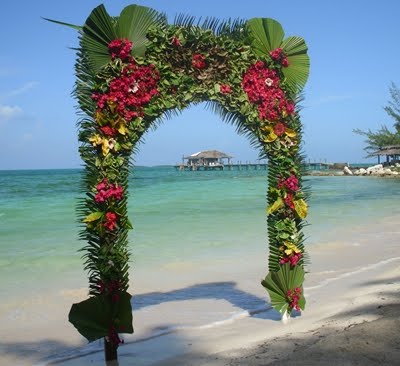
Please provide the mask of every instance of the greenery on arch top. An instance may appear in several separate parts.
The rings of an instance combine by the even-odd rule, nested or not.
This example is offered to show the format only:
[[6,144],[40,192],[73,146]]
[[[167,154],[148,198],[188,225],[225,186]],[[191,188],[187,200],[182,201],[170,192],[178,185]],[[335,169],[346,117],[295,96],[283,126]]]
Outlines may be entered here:
[[[136,5],[127,6],[118,17],[111,17],[101,5],[94,9],[83,26],[72,26],[79,30],[80,44],[76,66],[77,79],[75,92],[82,114],[79,124],[80,153],[85,165],[83,191],[87,194],[78,207],[83,224],[81,238],[87,242],[84,248],[85,268],[88,272],[91,298],[101,298],[101,302],[88,299],[83,306],[75,306],[69,318],[82,334],[90,334],[91,339],[105,337],[114,347],[118,347],[121,319],[130,319],[125,313],[131,311],[128,292],[129,278],[129,258],[127,231],[132,228],[127,215],[128,176],[130,156],[145,132],[171,113],[182,110],[192,103],[207,101],[210,108],[221,115],[224,120],[235,125],[239,133],[247,135],[252,143],[259,147],[262,157],[269,157],[268,190],[267,202],[270,275],[262,282],[277,305],[277,310],[304,307],[302,288],[304,257],[304,237],[301,231],[307,212],[306,195],[303,188],[301,169],[302,158],[300,150],[302,128],[296,103],[308,76],[309,62],[306,43],[299,37],[285,37],[281,25],[274,20],[266,18],[220,22],[210,18],[200,23],[191,17],[179,16],[169,25],[164,15],[152,9]],[[97,313],[101,312],[100,306],[105,306],[104,313],[109,315],[108,327],[97,327],[95,322],[82,322],[81,307],[87,313],[93,303]]]

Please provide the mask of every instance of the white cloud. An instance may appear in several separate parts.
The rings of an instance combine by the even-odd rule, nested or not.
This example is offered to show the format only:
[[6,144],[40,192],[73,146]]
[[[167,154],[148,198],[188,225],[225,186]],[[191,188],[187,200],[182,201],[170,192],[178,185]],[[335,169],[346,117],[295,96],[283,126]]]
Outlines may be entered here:
[[17,117],[21,115],[23,112],[21,108],[17,106],[1,105],[0,106],[0,123],[4,121],[7,121]]
[[12,90],[4,95],[7,97],[11,97],[19,95],[24,93],[32,89],[37,85],[38,85],[38,82],[32,81],[26,83],[20,87],[16,89]]
[[321,97],[317,99],[313,100],[312,100],[308,103],[307,104],[308,107],[313,106],[313,107],[325,104],[332,103],[340,101],[350,100],[354,98],[354,96],[350,95],[329,95],[327,96]]

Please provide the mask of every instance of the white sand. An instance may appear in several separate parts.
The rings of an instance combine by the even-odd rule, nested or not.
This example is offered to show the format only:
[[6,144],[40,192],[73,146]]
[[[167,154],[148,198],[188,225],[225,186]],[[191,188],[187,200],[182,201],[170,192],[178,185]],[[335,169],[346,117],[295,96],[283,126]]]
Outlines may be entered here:
[[[367,322],[377,330],[379,322],[385,321],[385,315],[399,318],[398,309],[393,304],[399,303],[400,283],[400,250],[398,244],[398,218],[393,218],[384,225],[355,233],[342,233],[338,227],[338,242],[309,247],[311,262],[305,284],[307,303],[306,311],[300,316],[292,319],[287,325],[283,325],[274,311],[264,311],[248,314],[236,300],[235,295],[247,294],[248,301],[268,298],[259,280],[265,275],[263,265],[255,261],[262,252],[255,254],[252,262],[232,263],[229,259],[215,263],[205,263],[196,281],[190,267],[177,265],[173,267],[162,268],[151,276],[139,273],[134,280],[144,299],[147,292],[158,291],[162,300],[168,292],[175,296],[173,301],[156,301],[134,309],[135,335],[125,337],[127,344],[119,348],[119,365],[265,365],[273,361],[279,366],[285,359],[290,365],[290,357],[301,353],[312,364],[319,364],[312,355],[322,355],[315,350],[308,355],[302,353],[304,349],[319,343],[321,334],[333,349],[343,341],[336,340],[348,327]],[[5,337],[1,342],[3,349],[0,355],[0,365],[29,365],[42,364],[52,354],[74,354],[77,349],[85,356],[52,363],[64,366],[93,365],[105,365],[103,356],[100,342],[79,348],[85,342],[65,319],[71,303],[85,297],[85,291],[61,292],[58,304],[62,304],[62,312],[54,306],[54,312],[45,315],[45,323],[39,317],[32,324],[26,323],[20,331],[9,329]],[[385,344],[385,326],[379,339]],[[388,329],[387,342],[389,348],[392,335]],[[340,365],[355,364],[343,361]],[[181,323],[182,314],[186,324]],[[367,339],[371,336],[365,329]],[[351,337],[345,341],[352,344]],[[365,350],[371,346],[364,344]],[[153,293],[151,298],[158,298]],[[381,355],[379,362],[384,362]]]

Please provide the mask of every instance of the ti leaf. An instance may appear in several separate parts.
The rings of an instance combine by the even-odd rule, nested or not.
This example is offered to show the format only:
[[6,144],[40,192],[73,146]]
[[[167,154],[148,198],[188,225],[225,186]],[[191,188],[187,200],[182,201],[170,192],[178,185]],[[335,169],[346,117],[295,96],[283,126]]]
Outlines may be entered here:
[[110,328],[110,319],[114,319],[114,321],[117,333],[133,333],[132,320],[132,312],[130,300],[132,296],[126,292],[122,292],[118,302],[114,303],[110,301],[109,297],[102,295],[94,296],[84,301],[77,304],[73,304],[69,314],[69,321],[73,324],[80,334],[86,338],[90,342],[92,342],[108,335]]

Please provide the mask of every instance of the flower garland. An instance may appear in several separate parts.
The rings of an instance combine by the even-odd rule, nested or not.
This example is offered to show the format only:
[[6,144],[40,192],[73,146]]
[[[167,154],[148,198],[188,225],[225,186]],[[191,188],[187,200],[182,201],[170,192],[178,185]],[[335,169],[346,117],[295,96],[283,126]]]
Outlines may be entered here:
[[[182,110],[192,103],[207,101],[229,121],[237,121],[239,130],[257,138],[263,155],[269,158],[267,211],[268,233],[270,240],[269,273],[263,283],[270,295],[271,302],[278,311],[303,309],[305,302],[301,286],[304,278],[303,263],[305,255],[300,223],[307,215],[306,196],[302,188],[299,148],[301,137],[301,125],[295,105],[296,95],[293,83],[301,85],[305,76],[295,81],[291,67],[296,68],[296,58],[291,57],[300,53],[305,57],[306,47],[298,37],[295,42],[284,42],[276,38],[267,33],[281,26],[271,19],[256,18],[246,22],[226,23],[215,33],[212,28],[216,25],[193,26],[167,25],[164,18],[135,5],[125,14],[147,14],[147,29],[135,28],[135,39],[142,39],[137,45],[125,36],[133,33],[119,24],[120,18],[109,16],[102,5],[96,8],[88,19],[90,26],[82,28],[82,39],[77,70],[78,79],[76,95],[86,116],[80,123],[81,156],[86,164],[85,179],[86,195],[82,203],[80,213],[85,226],[80,236],[86,240],[85,269],[89,272],[90,298],[72,307],[69,319],[88,340],[105,337],[107,346],[114,351],[122,341],[118,333],[132,333],[132,312],[128,290],[129,254],[127,247],[127,231],[132,228],[127,213],[129,158],[137,142],[160,116],[176,109]],[[275,49],[264,48],[267,43],[258,41],[264,39],[274,39]],[[273,25],[260,27],[260,22]]]

